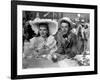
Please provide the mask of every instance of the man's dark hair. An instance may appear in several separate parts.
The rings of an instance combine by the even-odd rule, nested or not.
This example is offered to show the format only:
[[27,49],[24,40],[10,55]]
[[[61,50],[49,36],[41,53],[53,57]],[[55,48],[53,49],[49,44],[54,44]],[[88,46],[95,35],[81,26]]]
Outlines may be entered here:
[[60,24],[63,23],[67,23],[69,27],[68,26],[68,30],[67,34],[70,34],[70,32],[72,28],[71,24],[67,21],[66,20],[62,20],[60,23]]

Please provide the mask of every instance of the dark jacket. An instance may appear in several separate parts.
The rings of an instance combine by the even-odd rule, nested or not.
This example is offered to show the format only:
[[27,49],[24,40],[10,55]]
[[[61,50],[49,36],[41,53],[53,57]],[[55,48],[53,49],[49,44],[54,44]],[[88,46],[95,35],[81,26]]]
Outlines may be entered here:
[[69,58],[70,56],[70,58],[75,56],[77,53],[77,46],[76,48],[77,42],[77,38],[76,34],[75,34],[71,32],[68,34],[63,34],[63,32],[62,31],[58,31],[58,32],[55,37],[57,41],[57,46],[58,48],[56,52],[57,53],[64,55],[68,55]]

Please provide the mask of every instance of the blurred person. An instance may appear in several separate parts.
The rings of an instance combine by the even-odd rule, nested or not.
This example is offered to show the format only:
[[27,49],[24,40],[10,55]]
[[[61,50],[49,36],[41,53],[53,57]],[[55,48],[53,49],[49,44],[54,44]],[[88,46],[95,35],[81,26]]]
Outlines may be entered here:
[[84,20],[82,20],[80,24],[77,25],[78,28],[77,29],[78,34],[77,32],[78,38],[78,43],[77,47],[78,45],[78,50],[81,55],[83,51],[84,52],[86,52],[84,51],[89,50],[89,43],[88,45],[89,41],[89,31],[90,33],[89,28],[89,24],[88,26]]
[[90,43],[89,45],[90,39],[90,31],[89,27],[90,29],[89,23],[85,23],[83,29],[84,41],[84,49],[85,51],[89,51]]

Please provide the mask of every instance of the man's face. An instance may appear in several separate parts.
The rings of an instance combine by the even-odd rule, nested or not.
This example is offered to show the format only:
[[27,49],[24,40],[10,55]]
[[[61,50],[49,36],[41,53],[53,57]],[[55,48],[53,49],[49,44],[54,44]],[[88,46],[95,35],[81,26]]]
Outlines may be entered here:
[[48,37],[47,36],[48,31],[46,26],[44,25],[40,25],[40,29],[39,33],[40,31],[40,36],[44,37]]
[[61,26],[62,31],[67,32],[68,32],[69,25],[68,24],[68,23],[63,22],[62,21]]

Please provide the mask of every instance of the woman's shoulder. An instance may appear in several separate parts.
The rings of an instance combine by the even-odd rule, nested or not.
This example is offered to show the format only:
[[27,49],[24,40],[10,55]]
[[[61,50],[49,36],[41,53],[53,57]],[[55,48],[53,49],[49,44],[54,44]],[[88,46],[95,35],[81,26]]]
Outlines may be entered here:
[[34,37],[30,39],[31,44],[32,42],[36,42],[38,39],[38,37]]
[[34,37],[29,40],[32,41],[36,39],[36,37]]
[[55,42],[56,41],[54,37],[54,35],[53,37],[52,35],[48,37],[47,44],[50,44]]

